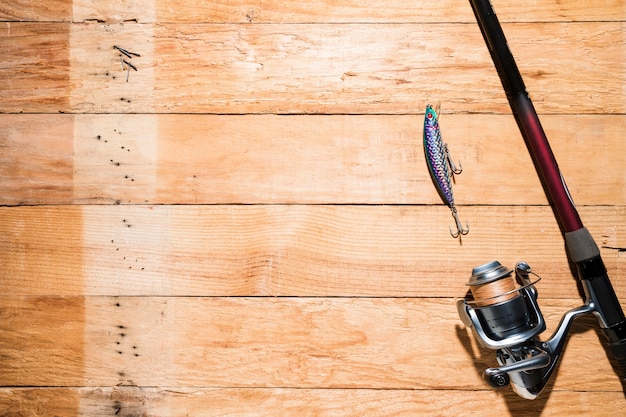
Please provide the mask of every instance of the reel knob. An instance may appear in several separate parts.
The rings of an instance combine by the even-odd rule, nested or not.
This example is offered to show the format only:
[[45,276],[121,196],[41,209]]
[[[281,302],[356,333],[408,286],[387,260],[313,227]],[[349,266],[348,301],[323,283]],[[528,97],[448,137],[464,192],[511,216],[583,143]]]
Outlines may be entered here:
[[497,368],[489,368],[484,371],[482,377],[491,387],[496,388],[501,388],[505,386],[509,385],[510,381],[509,374]]

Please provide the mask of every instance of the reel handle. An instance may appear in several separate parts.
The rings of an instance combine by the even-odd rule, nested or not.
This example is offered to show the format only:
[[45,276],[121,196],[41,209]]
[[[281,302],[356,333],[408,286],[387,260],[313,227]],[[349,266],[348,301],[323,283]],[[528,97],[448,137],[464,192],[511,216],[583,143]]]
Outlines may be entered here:
[[495,388],[500,388],[509,384],[510,380],[509,373],[522,372],[528,372],[537,369],[541,369],[546,367],[551,363],[551,358],[547,352],[540,352],[534,356],[503,366],[496,368],[488,368],[483,373],[483,379],[490,385]]

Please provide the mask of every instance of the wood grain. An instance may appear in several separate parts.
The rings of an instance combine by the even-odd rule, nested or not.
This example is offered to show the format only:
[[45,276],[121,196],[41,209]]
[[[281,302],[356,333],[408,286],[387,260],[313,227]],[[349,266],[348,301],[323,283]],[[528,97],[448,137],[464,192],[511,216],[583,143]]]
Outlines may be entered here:
[[[442,206],[320,206],[244,205],[240,206],[98,206],[20,207],[0,209],[0,251],[6,278],[0,281],[1,293],[16,295],[54,295],[254,296],[353,296],[463,297],[472,267],[497,259],[510,267],[523,258],[545,279],[540,283],[541,293],[552,298],[580,298],[571,274],[559,231],[549,207],[503,206],[461,207],[461,215],[470,223],[471,231],[461,244],[449,236],[448,226],[453,222],[449,210]],[[602,251],[610,276],[620,277],[625,270],[623,243],[626,237],[624,206],[612,207],[583,207],[580,212]],[[620,297],[626,298],[626,285],[616,277],[613,283]]]
[[0,69],[0,113],[38,112],[55,113],[70,110],[69,48],[70,28],[69,24],[53,23],[6,23],[0,34],[0,54],[2,58]]
[[[14,0],[0,4],[0,20],[19,21],[67,21],[71,17],[72,21],[97,20],[107,21],[170,22],[217,22],[262,23],[351,22],[475,22],[467,0],[433,0],[425,7],[419,3],[408,3],[395,0],[380,0],[329,2],[320,3],[312,0],[295,1],[273,0],[261,2],[246,0],[231,0],[227,2],[207,2],[195,0],[178,1],[174,4],[163,0],[137,1],[130,4],[121,0],[98,2],[87,0],[53,0],[35,3],[25,0]],[[532,0],[524,0],[510,4],[503,2],[496,4],[498,16],[502,22],[517,21],[603,21],[624,20],[624,5],[618,1],[603,2],[600,6],[585,0],[573,0],[566,2],[548,0],[538,3]]]
[[11,22],[16,21],[21,22],[26,21],[49,22],[65,22],[71,20],[73,2],[70,0],[48,0],[44,2],[34,2],[30,0],[12,0],[0,2],[0,21],[6,21]]
[[[338,2],[292,1],[269,0],[261,3],[248,0],[229,1],[225,4],[209,4],[195,0],[188,0],[177,3],[175,8],[168,1],[155,1],[155,7],[159,21],[194,22],[204,22],[209,21],[251,23],[294,23],[361,22],[380,23],[399,22],[403,23],[418,22],[456,22],[475,23],[468,0],[438,0],[430,1],[427,7],[419,3],[409,3],[396,0],[369,0],[365,1],[351,0]],[[563,3],[557,0],[548,0],[539,4],[532,0],[523,0],[511,5],[501,1],[495,6],[501,22],[592,21],[603,21],[624,20],[626,12],[621,2],[606,2],[600,7],[583,0],[574,0]],[[100,16],[108,16],[107,11]]]
[[[393,24],[231,25],[194,24],[132,25],[89,24],[72,26],[72,75],[81,82],[72,86],[72,112],[265,113],[295,114],[306,113],[386,113],[403,114],[421,112],[425,101],[441,101],[450,112],[511,112],[477,26],[462,24]],[[621,91],[624,82],[623,23],[578,23],[576,30],[565,24],[515,24],[505,27],[526,79],[540,112],[559,113],[622,113],[626,111]],[[137,60],[138,72],[133,74],[132,83],[125,83],[118,58],[111,46],[123,41],[126,48],[144,54]],[[585,83],[571,83],[566,76],[575,72]]]
[[6,295],[12,292],[9,288],[24,288],[18,293],[25,294],[33,292],[40,294],[61,294],[66,295],[81,294],[83,290],[83,251],[81,247],[82,239],[82,213],[79,207],[67,207],[62,210],[48,208],[37,209],[24,216],[15,216],[4,208],[0,210],[0,264],[2,268],[2,279],[0,279],[0,293]]
[[[6,134],[0,137],[0,146],[5,150],[0,157],[0,204],[223,204],[286,203],[309,204],[442,204],[428,173],[422,150],[422,115],[397,115],[278,116],[274,115],[0,115],[0,127]],[[454,157],[464,168],[464,173],[456,178],[455,195],[457,203],[463,205],[494,204],[539,205],[547,202],[512,115],[468,115],[443,113],[441,129]],[[623,205],[626,201],[626,178],[621,175],[607,175],[607,171],[617,173],[626,169],[626,153],[617,151],[626,132],[626,116],[552,115],[541,118],[575,202],[580,205]]]
[[[0,41],[0,50],[11,64],[3,70],[0,108],[1,112],[160,113],[390,113],[401,114],[421,112],[425,101],[442,101],[449,112],[510,112],[478,28],[464,24],[311,24],[250,25],[172,24],[54,24],[12,23]],[[626,113],[620,88],[624,84],[623,23],[588,23],[576,23],[576,30],[565,24],[513,24],[506,27],[529,88],[540,112],[559,113]],[[143,55],[133,61],[138,69],[127,82],[118,54],[112,47],[116,44]],[[567,76],[573,72],[586,82],[572,83]]]
[[[22,344],[2,344],[3,386],[103,386],[126,385],[139,386],[309,388],[428,389],[480,390],[485,388],[480,374],[484,368],[495,364],[494,352],[478,347],[461,324],[452,299],[378,298],[276,298],[269,302],[265,298],[131,297],[23,297],[2,299],[2,340],[24,340]],[[583,379],[586,391],[621,391],[621,386],[613,374],[597,334],[591,330],[596,319],[590,317],[574,329],[551,390],[578,390]],[[542,309],[552,328],[563,311],[579,304],[579,300],[559,300],[543,299]],[[69,337],[49,350],[61,331],[66,335],[84,335],[84,345]],[[443,363],[447,369],[464,369],[468,372],[449,372],[441,379]],[[58,327],[62,314],[71,314],[72,320],[63,320],[62,331]],[[50,317],[46,312],[54,305],[59,313]],[[26,353],[16,354],[25,343],[30,347]],[[84,308],[84,316],[76,314]]]
[[84,333],[85,311],[85,299],[78,297],[49,297],[33,298],[3,296],[0,301],[0,386],[24,385],[37,386],[58,386],[62,385],[77,386],[84,380],[83,375],[85,346]]
[[122,416],[147,415],[180,417],[189,416],[234,416],[265,417],[276,416],[277,410],[286,415],[311,415],[325,417],[372,416],[407,417],[416,415],[437,417],[454,414],[458,409],[465,416],[484,417],[484,408],[487,403],[490,412],[496,415],[539,415],[549,417],[568,415],[572,417],[609,416],[619,415],[622,409],[622,394],[614,392],[581,392],[555,391],[546,396],[530,402],[519,398],[508,392],[489,391],[435,390],[304,389],[268,388],[214,388],[86,387],[82,388],[56,388],[38,389],[20,388],[0,389],[0,408],[14,415],[22,415],[40,410],[59,417],[71,417],[78,414],[97,417],[115,414]]
[[0,150],[0,189],[1,193],[0,204],[66,204],[74,200],[74,186],[73,182],[74,170],[74,118],[70,115],[39,115],[0,115]]

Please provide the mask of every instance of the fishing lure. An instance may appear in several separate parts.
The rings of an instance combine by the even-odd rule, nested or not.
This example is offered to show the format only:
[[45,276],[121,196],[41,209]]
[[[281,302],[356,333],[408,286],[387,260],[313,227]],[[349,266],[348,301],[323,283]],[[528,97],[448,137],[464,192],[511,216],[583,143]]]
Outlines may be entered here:
[[451,211],[456,223],[457,231],[455,234],[450,227],[450,234],[455,238],[469,233],[469,227],[466,222],[466,228],[461,224],[455,204],[452,189],[452,176],[462,173],[462,166],[456,167],[451,158],[446,144],[442,141],[437,112],[431,105],[427,105],[426,108],[424,122],[424,133],[423,138],[425,155],[431,176],[436,187],[440,195]]

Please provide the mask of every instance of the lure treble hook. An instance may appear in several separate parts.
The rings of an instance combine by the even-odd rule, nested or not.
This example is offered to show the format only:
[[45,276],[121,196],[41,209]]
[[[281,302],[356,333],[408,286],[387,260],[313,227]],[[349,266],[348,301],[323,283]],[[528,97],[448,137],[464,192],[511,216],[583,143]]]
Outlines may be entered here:
[[456,235],[452,230],[452,228],[449,228],[451,234],[453,238],[457,238],[461,236],[462,235],[466,235],[468,234],[470,229],[468,224],[466,221],[466,224],[465,229],[463,226],[460,221],[456,207],[452,207],[451,210],[453,218],[454,217],[456,225],[457,231]]
[[462,173],[462,166],[459,160],[459,168],[457,168],[452,159],[446,143],[444,143],[444,151],[446,159],[447,162],[452,173],[453,174],[458,175]]

